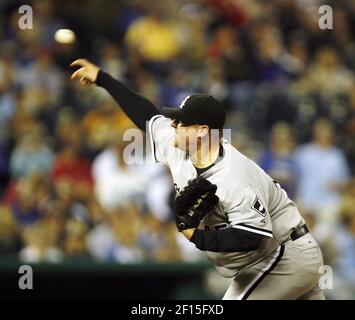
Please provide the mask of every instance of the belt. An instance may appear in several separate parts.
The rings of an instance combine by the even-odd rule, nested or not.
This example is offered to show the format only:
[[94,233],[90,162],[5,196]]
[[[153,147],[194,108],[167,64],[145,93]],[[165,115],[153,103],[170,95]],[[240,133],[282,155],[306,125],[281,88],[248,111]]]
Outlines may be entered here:
[[308,233],[309,233],[309,230],[306,224],[305,224],[300,227],[296,229],[291,233],[290,238],[294,241],[299,238]]

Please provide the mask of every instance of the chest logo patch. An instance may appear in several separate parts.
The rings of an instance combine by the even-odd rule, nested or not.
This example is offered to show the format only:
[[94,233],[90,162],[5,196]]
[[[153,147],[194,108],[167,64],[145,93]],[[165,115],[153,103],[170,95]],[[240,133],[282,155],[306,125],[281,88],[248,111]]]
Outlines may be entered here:
[[254,210],[263,216],[266,216],[266,209],[262,204],[259,199],[257,195],[253,203],[252,208]]

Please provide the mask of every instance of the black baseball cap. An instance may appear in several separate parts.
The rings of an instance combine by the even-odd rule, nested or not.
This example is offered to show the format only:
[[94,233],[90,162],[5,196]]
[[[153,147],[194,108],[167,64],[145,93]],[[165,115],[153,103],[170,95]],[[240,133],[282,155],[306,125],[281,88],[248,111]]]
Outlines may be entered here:
[[175,120],[182,122],[183,124],[190,125],[196,124],[209,126],[210,129],[222,129],[224,125],[226,115],[224,106],[218,101],[210,95],[204,94],[194,94],[189,96],[188,96],[180,106],[179,108],[163,108],[163,114],[169,118]]

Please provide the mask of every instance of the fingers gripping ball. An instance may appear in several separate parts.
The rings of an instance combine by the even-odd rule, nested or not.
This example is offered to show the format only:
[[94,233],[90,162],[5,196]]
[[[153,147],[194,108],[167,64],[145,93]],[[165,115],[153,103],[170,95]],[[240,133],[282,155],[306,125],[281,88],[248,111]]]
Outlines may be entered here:
[[188,184],[176,195],[174,206],[174,213],[177,227],[179,231],[192,228],[196,228],[205,215],[218,203],[219,199],[217,195],[215,194],[217,190],[217,186],[213,184],[206,179],[200,176],[199,176],[194,179],[189,180]]

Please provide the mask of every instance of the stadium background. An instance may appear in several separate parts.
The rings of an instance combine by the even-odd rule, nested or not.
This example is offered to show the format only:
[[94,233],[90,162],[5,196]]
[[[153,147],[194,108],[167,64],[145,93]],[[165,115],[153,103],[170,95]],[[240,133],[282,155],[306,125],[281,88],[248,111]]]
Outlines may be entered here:
[[[88,58],[160,106],[176,107],[191,92],[209,92],[224,103],[228,109],[228,128],[232,128],[232,143],[280,182],[297,204],[322,247],[326,265],[332,266],[333,289],[325,291],[328,299],[354,299],[355,295],[355,86],[354,78],[355,62],[355,2],[350,0],[336,1],[306,0],[247,0],[152,1],[146,0],[116,1],[104,0],[19,1],[1,0],[0,8],[0,297],[66,297],[188,299],[219,299],[227,284],[198,251],[177,233],[171,217],[172,185],[168,170],[158,165],[126,166],[122,158],[122,151],[127,143],[121,142],[124,130],[133,126],[106,93],[98,88],[84,89],[70,80],[70,62],[79,57]],[[18,267],[27,263],[34,268],[34,290],[25,293],[18,288]],[[332,5],[334,18],[332,30],[320,30],[318,7],[323,4]],[[20,30],[18,9],[24,3],[33,7],[33,30]],[[65,45],[54,42],[54,32],[60,28],[71,28],[78,37],[73,44]]]

